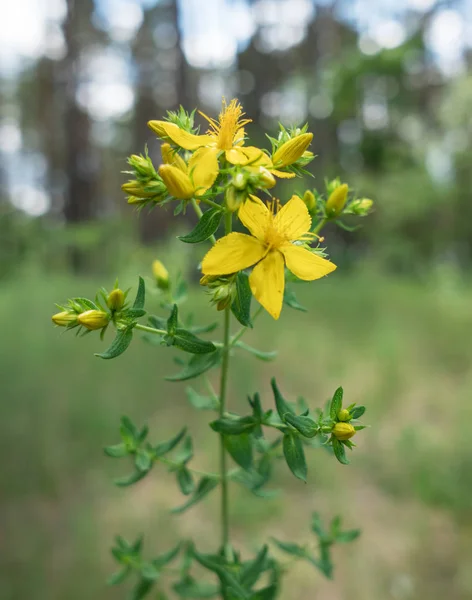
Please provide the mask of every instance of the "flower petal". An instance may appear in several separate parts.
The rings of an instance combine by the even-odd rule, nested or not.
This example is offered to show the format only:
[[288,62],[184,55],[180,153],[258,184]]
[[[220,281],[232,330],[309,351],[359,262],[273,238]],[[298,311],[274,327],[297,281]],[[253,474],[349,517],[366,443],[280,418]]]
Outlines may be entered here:
[[239,218],[245,227],[260,241],[264,241],[267,228],[272,218],[272,215],[266,206],[258,197],[251,195],[241,206],[238,213]]
[[311,228],[311,217],[306,206],[301,198],[294,194],[291,199],[286,203],[276,215],[274,219],[274,226],[287,240],[297,240]]
[[236,133],[233,139],[233,146],[243,146],[244,144],[245,135],[245,131],[244,127],[241,127]]
[[158,171],[170,195],[179,199],[190,199],[194,194],[194,187],[188,175],[180,170],[179,168],[168,164],[164,164],[159,167]]
[[253,265],[262,259],[265,253],[265,247],[260,241],[253,237],[245,234],[237,233],[231,233],[218,240],[205,256],[202,263],[202,271],[204,275],[224,275],[234,273],[249,267]]
[[309,281],[317,279],[327,275],[336,269],[336,265],[328,260],[317,255],[302,247],[291,244],[286,244],[279,248],[285,258],[287,268],[297,277],[300,279]]
[[247,158],[246,162],[251,164],[251,166],[264,166],[268,168],[272,168],[272,163],[269,157],[259,148],[252,146],[244,147],[244,152]]
[[218,159],[217,161],[218,152],[217,148],[210,147],[201,147],[192,156],[189,162],[189,168],[190,174],[193,179],[196,192],[196,196],[200,196],[208,189],[212,186],[218,174]]
[[291,179],[296,177],[296,174],[292,172],[285,172],[278,170],[274,169],[270,169],[270,172],[275,176],[282,179]]
[[281,253],[277,250],[273,250],[267,254],[265,258],[255,266],[249,278],[249,281],[252,293],[259,302],[274,319],[278,319],[282,308],[285,281],[284,266],[284,259]]
[[207,135],[195,135],[187,132],[179,128],[176,124],[163,121],[159,121],[159,128],[163,130],[166,136],[170,138],[173,142],[182,148],[189,150],[195,150],[200,147],[214,144],[214,137]]
[[247,164],[248,160],[243,148],[238,146],[234,146],[234,147],[230,149],[225,151],[226,159],[232,164]]

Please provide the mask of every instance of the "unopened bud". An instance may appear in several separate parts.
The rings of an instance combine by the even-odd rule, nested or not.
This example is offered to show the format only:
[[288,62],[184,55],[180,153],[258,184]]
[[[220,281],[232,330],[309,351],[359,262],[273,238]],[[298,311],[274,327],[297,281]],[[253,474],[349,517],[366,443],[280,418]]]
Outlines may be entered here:
[[120,289],[116,288],[109,293],[107,299],[107,305],[111,310],[115,311],[119,311],[123,306],[125,302],[125,296],[124,292]]
[[356,431],[352,425],[348,423],[344,422],[337,422],[333,429],[332,433],[338,440],[343,441],[347,440],[351,438],[355,435]]
[[158,137],[164,138],[166,137],[166,133],[165,129],[166,121],[152,120],[148,122],[148,127],[155,132]]
[[232,181],[232,185],[238,190],[243,190],[246,188],[247,184],[247,179],[244,173],[240,172],[233,177]]
[[346,409],[342,409],[338,412],[337,416],[338,420],[343,422],[348,421],[351,419],[351,416],[348,410]]
[[85,327],[90,330],[96,330],[101,329],[106,326],[109,322],[109,316],[106,312],[98,310],[92,309],[79,314],[77,318],[80,325]]
[[155,259],[152,264],[152,271],[154,276],[156,280],[157,285],[160,289],[164,290],[168,289],[169,285],[169,275],[168,271],[161,261]]
[[281,168],[295,163],[305,153],[313,138],[313,133],[304,133],[293,138],[282,144],[272,157],[272,160],[275,168]]
[[348,191],[348,184],[343,184],[336,187],[331,193],[326,203],[326,213],[328,217],[335,217],[339,216],[342,212],[346,203],[347,199]]
[[231,212],[236,212],[244,201],[247,199],[247,192],[243,191],[236,190],[231,184],[226,191],[225,198],[227,209]]
[[149,157],[145,157],[138,155],[133,154],[129,157],[128,162],[139,175],[147,178],[154,177],[156,173],[152,162]]
[[137,181],[129,181],[121,185],[123,191],[131,196],[143,199],[144,198],[152,198],[159,195],[163,193],[164,189],[162,183],[158,181],[156,182],[150,182],[145,185]]
[[183,159],[168,143],[164,143],[161,147],[161,151],[162,157],[164,163],[172,165],[178,168],[183,172],[187,172],[187,165]]
[[316,207],[316,200],[314,195],[312,191],[308,190],[306,190],[302,198],[308,210],[311,211]]
[[177,167],[169,164],[159,166],[159,173],[163,180],[169,193],[175,198],[182,199],[190,199],[194,194],[194,187],[188,175]]
[[368,214],[371,209],[373,205],[373,200],[365,198],[363,199],[355,200],[349,207],[349,212],[357,215],[364,216]]
[[70,326],[77,323],[77,314],[72,312],[64,311],[56,314],[52,316],[52,320],[55,324],[59,326],[64,327]]
[[260,187],[268,189],[274,187],[276,184],[276,179],[269,170],[264,167],[260,166],[259,169],[259,173],[258,182]]

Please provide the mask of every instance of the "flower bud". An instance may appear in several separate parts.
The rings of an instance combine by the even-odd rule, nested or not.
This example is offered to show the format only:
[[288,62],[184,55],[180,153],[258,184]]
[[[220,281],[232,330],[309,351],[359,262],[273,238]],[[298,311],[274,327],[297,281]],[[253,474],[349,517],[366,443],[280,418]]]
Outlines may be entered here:
[[316,200],[314,195],[312,191],[308,190],[306,190],[302,198],[308,210],[311,211],[316,207]]
[[348,184],[343,184],[337,186],[331,193],[326,203],[326,213],[328,217],[335,217],[339,216],[342,212],[346,203],[347,199],[348,191]]
[[155,132],[158,137],[163,138],[167,137],[164,126],[167,122],[156,120],[152,120],[148,122],[148,127]]
[[351,416],[348,410],[346,409],[342,409],[338,412],[337,416],[338,420],[343,422],[348,421],[351,419]]
[[295,163],[305,153],[313,138],[313,133],[304,133],[289,140],[280,146],[273,156],[272,160],[275,168],[281,168]]
[[116,288],[109,293],[107,299],[107,306],[113,311],[118,311],[124,306],[125,300],[125,296],[124,292],[120,289]]
[[349,212],[361,216],[366,216],[371,209],[373,205],[373,200],[365,198],[363,199],[355,200],[349,207]]
[[238,190],[243,190],[246,188],[247,184],[247,179],[244,173],[240,172],[233,177],[232,181],[232,185]]
[[128,162],[133,169],[141,176],[146,178],[150,178],[154,177],[156,173],[153,165],[151,160],[148,156],[144,157],[139,155],[134,154],[129,157]]
[[52,321],[58,326],[66,327],[77,323],[77,314],[72,312],[64,311],[56,314],[52,316]]
[[231,184],[226,191],[225,198],[227,209],[231,212],[236,212],[239,208],[242,203],[247,199],[247,195],[246,191],[242,191],[236,190]]
[[132,196],[140,198],[152,198],[157,195],[162,194],[163,190],[163,185],[159,182],[150,182],[147,186],[137,181],[129,181],[121,185],[121,189],[126,193]]
[[152,271],[154,276],[156,280],[157,285],[160,289],[164,290],[168,289],[169,285],[169,275],[168,271],[161,261],[155,259],[152,264]]
[[109,322],[109,316],[106,312],[98,310],[92,309],[79,314],[77,318],[80,325],[85,327],[90,330],[96,330],[101,329],[106,326]]
[[333,429],[332,433],[337,439],[343,441],[347,440],[351,438],[355,435],[356,431],[352,425],[348,423],[344,422],[337,422]]
[[165,143],[161,145],[161,150],[162,158],[164,163],[172,165],[178,168],[185,173],[187,172],[187,166],[185,162],[181,156],[174,150],[172,148],[169,143]]
[[258,180],[259,186],[266,189],[270,189],[276,185],[276,179],[269,170],[262,166],[259,166],[259,175]]
[[175,166],[166,164],[159,167],[159,173],[163,180],[170,195],[178,199],[190,199],[194,194],[194,187],[188,175]]

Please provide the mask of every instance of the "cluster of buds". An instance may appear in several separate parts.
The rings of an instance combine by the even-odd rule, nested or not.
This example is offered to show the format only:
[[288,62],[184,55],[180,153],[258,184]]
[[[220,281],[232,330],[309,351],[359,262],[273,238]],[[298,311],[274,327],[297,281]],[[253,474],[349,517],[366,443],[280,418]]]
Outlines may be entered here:
[[346,408],[342,408],[336,413],[335,420],[331,433],[336,439],[344,442],[351,439],[355,435],[357,431],[364,428],[365,426],[355,424],[353,425],[350,421],[355,421],[363,415],[366,407],[353,404]]
[[218,311],[224,310],[228,306],[232,304],[236,296],[236,288],[234,276],[226,277],[211,276],[205,275],[200,279],[200,284],[208,287],[208,292],[210,296],[210,302],[215,305]]
[[342,223],[338,219],[344,215],[367,216],[370,212],[373,206],[373,201],[367,198],[359,199],[356,198],[349,200],[349,196],[350,190],[348,184],[341,182],[339,178],[325,181],[325,194],[319,193],[316,189],[312,190],[306,190],[303,196],[303,200],[310,213],[326,220],[336,220],[342,227]]
[[128,164],[132,167],[133,171],[127,171],[126,173],[133,175],[136,179],[130,180],[122,185],[122,189],[128,196],[128,203],[134,205],[143,206],[149,203],[158,203],[163,201],[167,194],[166,187],[160,176],[156,171],[151,160],[146,151],[145,156],[141,155],[131,155],[128,159]]
[[269,170],[263,166],[239,167],[233,176],[229,185],[226,190],[225,197],[226,205],[229,211],[236,212],[239,208],[248,198],[251,194],[255,194],[258,189],[271,189],[276,183],[275,178]]

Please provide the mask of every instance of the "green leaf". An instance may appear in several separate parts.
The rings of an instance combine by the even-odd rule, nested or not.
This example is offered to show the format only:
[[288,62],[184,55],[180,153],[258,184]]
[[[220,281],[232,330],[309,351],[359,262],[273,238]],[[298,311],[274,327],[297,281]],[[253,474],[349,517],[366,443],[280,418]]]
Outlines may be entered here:
[[141,569],[141,574],[144,579],[151,580],[153,581],[158,579],[160,575],[160,573],[154,565],[154,564],[146,562],[142,564]]
[[191,473],[184,465],[176,473],[177,477],[177,481],[180,489],[183,494],[186,495],[192,494],[195,488],[195,484]]
[[95,353],[95,356],[99,357],[103,359],[110,359],[115,358],[125,352],[128,347],[132,341],[133,335],[132,327],[128,327],[118,331],[111,345],[105,352],[101,353]]
[[220,594],[220,587],[213,584],[197,581],[188,575],[173,585],[173,589],[181,598],[191,598],[202,599],[215,597]]
[[174,299],[177,304],[181,304],[187,297],[188,289],[186,282],[179,276],[174,293]]
[[249,600],[249,595],[241,585],[231,571],[226,566],[219,563],[210,557],[200,554],[194,549],[193,553],[196,560],[205,568],[217,574],[223,585],[226,586],[228,592],[234,593],[235,598],[243,600]]
[[234,418],[228,417],[222,417],[210,423],[211,428],[218,433],[233,435],[237,435],[249,432],[253,430],[256,427],[257,423],[256,419],[252,416],[247,416],[243,417],[238,417]]
[[178,236],[178,240],[191,244],[203,242],[207,240],[217,231],[223,214],[221,209],[213,208],[204,212],[194,229],[189,234],[182,236]]
[[336,420],[338,412],[342,409],[343,393],[343,388],[339,387],[335,392],[332,399],[330,406],[330,415],[331,419]]
[[133,308],[136,309],[143,309],[145,304],[145,283],[143,278],[139,276],[139,282],[137,294],[135,300],[133,304]]
[[126,416],[122,416],[120,426],[120,434],[124,443],[129,447],[134,445],[138,441],[140,433],[138,429],[130,419]]
[[252,295],[249,283],[249,279],[247,274],[241,271],[237,274],[235,283],[236,285],[236,295],[231,307],[232,312],[236,318],[243,326],[252,328],[252,323],[250,314]]
[[176,332],[178,325],[178,308],[176,304],[174,304],[170,315],[167,321],[166,327],[167,331],[170,336],[174,336]]
[[357,406],[351,411],[350,412],[352,418],[354,419],[358,419],[364,415],[366,408],[365,406],[364,406],[361,405]]
[[126,317],[133,319],[139,318],[145,315],[146,314],[146,310],[141,308],[130,308],[124,313]]
[[174,457],[174,461],[182,465],[187,464],[193,457],[193,449],[192,438],[189,436],[187,436],[184,441],[179,451]]
[[255,592],[255,594],[251,595],[251,600],[274,600],[277,598],[279,587],[276,583]]
[[280,549],[284,552],[292,556],[305,559],[307,557],[307,553],[305,548],[295,543],[287,542],[282,542],[272,537],[272,540],[277,546]]
[[136,483],[145,477],[148,471],[136,471],[129,476],[121,477],[123,478],[118,478],[114,480],[114,484],[119,487],[127,487]]
[[175,375],[164,377],[168,381],[185,381],[197,377],[219,363],[221,359],[221,352],[218,350],[214,351],[215,352],[199,355],[194,355],[190,360],[183,368],[181,372]]
[[293,409],[285,400],[281,394],[278,388],[275,378],[271,378],[271,385],[273,392],[277,411],[283,422],[284,420],[284,415],[289,414],[295,415],[295,411]]
[[194,505],[199,502],[207,496],[214,488],[218,486],[219,480],[204,476],[199,481],[198,485],[193,494],[187,502],[183,505],[179,507],[172,509],[171,512],[175,514],[180,514],[184,512]]
[[252,354],[261,360],[269,362],[275,359],[277,355],[277,351],[271,351],[267,352],[261,351],[250,346],[241,341],[237,341],[234,345],[239,348],[243,349]]
[[152,466],[152,458],[147,450],[139,448],[136,453],[135,460],[135,465],[138,470],[145,472],[149,471]]
[[307,309],[298,302],[296,295],[292,290],[286,287],[284,292],[284,296],[283,301],[286,305],[296,310],[303,312],[307,312]]
[[316,423],[310,418],[306,416],[298,416],[288,413],[284,414],[284,420],[289,424],[299,431],[304,437],[311,438],[317,434],[319,429]]
[[191,387],[186,387],[186,393],[189,401],[197,410],[217,410],[219,406],[219,402],[217,398],[212,396],[210,397],[202,395],[197,392]]
[[194,334],[205,333],[209,333],[213,331],[218,327],[218,322],[214,322],[210,324],[205,326],[195,326],[187,327],[187,330]]
[[110,457],[115,458],[120,458],[125,456],[129,453],[125,444],[121,443],[122,444],[113,445],[105,447],[104,450],[105,454]]
[[346,456],[345,449],[344,445],[337,439],[334,436],[332,439],[332,445],[334,453],[337,459],[341,464],[348,465],[349,461]]
[[336,542],[341,543],[348,543],[353,541],[357,539],[360,535],[361,534],[361,530],[357,529],[353,530],[350,530],[342,532],[339,532],[336,536]]
[[158,444],[154,448],[154,453],[157,458],[163,456],[175,448],[186,434],[187,428],[183,426],[183,429],[175,436],[169,440]]
[[123,582],[126,578],[131,572],[131,570],[132,570],[130,566],[127,566],[123,569],[113,574],[108,578],[107,583],[109,585],[117,585]]
[[290,432],[284,434],[283,441],[283,452],[288,466],[294,475],[306,483],[307,469],[306,460],[302,443],[299,437]]
[[142,578],[138,583],[132,591],[129,597],[129,600],[142,600],[151,590],[154,584],[153,580]]
[[247,470],[251,468],[253,460],[253,452],[252,439],[251,435],[247,433],[244,433],[239,435],[224,435],[224,445],[226,449],[235,462],[244,469]]
[[267,568],[267,562],[268,546],[264,545],[256,556],[254,560],[246,562],[241,569],[240,575],[241,583],[247,588],[252,588],[255,584],[261,575]]
[[168,564],[178,555],[180,551],[182,546],[180,541],[175,547],[168,551],[160,555],[151,561],[156,568],[160,568],[164,567]]
[[194,354],[205,354],[213,352],[217,349],[211,341],[203,340],[192,333],[184,329],[178,328],[173,336],[173,345],[186,352]]
[[150,323],[155,329],[166,330],[167,330],[167,320],[161,317],[159,317],[155,315],[151,315],[148,319]]

